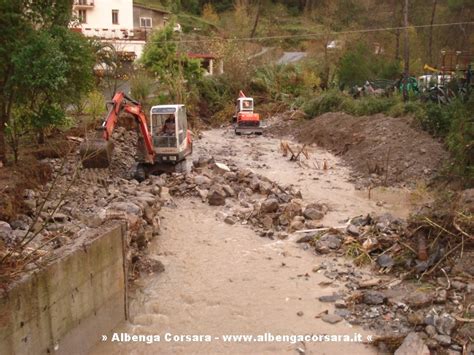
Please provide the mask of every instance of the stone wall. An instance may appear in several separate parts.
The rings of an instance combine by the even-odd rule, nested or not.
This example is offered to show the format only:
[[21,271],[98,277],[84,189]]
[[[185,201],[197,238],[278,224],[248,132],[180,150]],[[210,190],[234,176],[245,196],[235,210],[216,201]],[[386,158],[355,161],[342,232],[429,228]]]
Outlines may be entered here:
[[84,353],[100,339],[101,335],[106,333],[126,318],[126,283],[124,261],[124,249],[125,227],[121,224],[106,225],[99,233],[83,237],[60,258],[41,270],[25,276],[0,297],[0,352],[4,354],[43,354],[52,353],[63,354]]

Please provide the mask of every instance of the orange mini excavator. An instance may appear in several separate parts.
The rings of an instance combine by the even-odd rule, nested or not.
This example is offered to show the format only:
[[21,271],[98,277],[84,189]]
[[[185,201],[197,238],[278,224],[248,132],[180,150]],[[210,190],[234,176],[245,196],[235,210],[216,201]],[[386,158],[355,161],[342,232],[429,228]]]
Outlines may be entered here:
[[235,132],[237,135],[246,134],[252,134],[252,133],[260,135],[263,133],[263,128],[262,128],[259,114],[254,113],[254,100],[250,97],[246,97],[242,90],[239,93],[239,98],[237,99],[235,116],[233,116],[233,120],[235,127]]
[[136,119],[140,132],[137,149],[137,165],[134,175],[139,181],[143,180],[150,174],[158,174],[168,172],[186,171],[186,157],[192,153],[192,138],[191,133],[187,128],[187,119],[185,105],[164,105],[152,106],[150,114],[152,118],[148,121],[139,102],[131,98],[122,92],[117,92],[111,101],[107,103],[108,114],[102,124],[97,130],[96,137],[84,140],[80,147],[80,154],[84,168],[106,168],[110,165],[113,149],[113,144],[111,140],[112,133],[122,113],[128,113]]

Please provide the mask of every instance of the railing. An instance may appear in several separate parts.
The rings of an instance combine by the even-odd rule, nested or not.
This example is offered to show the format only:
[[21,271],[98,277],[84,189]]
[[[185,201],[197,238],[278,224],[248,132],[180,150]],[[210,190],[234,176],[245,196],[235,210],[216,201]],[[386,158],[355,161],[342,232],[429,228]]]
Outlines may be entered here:
[[90,8],[94,7],[94,0],[74,0],[74,4],[73,2],[74,7],[79,8]]

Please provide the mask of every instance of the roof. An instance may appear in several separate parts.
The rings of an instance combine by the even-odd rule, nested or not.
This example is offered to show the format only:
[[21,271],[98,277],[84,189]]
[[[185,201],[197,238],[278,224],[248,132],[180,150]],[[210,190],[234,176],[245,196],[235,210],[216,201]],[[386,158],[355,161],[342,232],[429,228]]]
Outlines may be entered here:
[[202,59],[216,59],[217,57],[218,56],[208,53],[196,53],[188,52],[187,55],[189,58]]
[[301,60],[307,56],[307,53],[305,52],[284,52],[283,56],[277,61],[277,64],[287,64],[296,62]]
[[172,104],[170,105],[158,105],[152,106],[151,110],[151,113],[173,113],[175,112],[180,108],[185,106],[182,104]]
[[138,7],[152,11],[158,12],[166,14],[169,14],[172,13],[166,10],[162,9],[152,6],[146,5],[139,3],[138,3],[134,1],[133,3],[133,7]]

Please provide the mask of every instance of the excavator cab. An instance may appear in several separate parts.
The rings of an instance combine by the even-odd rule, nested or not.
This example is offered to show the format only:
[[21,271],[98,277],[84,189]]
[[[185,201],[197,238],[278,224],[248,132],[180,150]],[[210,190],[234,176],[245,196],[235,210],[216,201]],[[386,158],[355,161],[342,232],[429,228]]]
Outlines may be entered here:
[[178,162],[183,160],[186,155],[190,154],[191,149],[191,138],[187,128],[187,119],[186,110],[184,105],[159,105],[151,107],[150,116],[150,126],[149,131],[151,132],[154,150],[156,155],[154,159],[158,162]]
[[246,97],[244,93],[240,90],[239,97],[237,100],[236,107],[236,112],[233,118],[233,121],[235,125],[235,132],[237,135],[244,134],[256,134],[261,135],[263,131],[260,120],[260,115],[254,112],[254,100],[250,97]]

